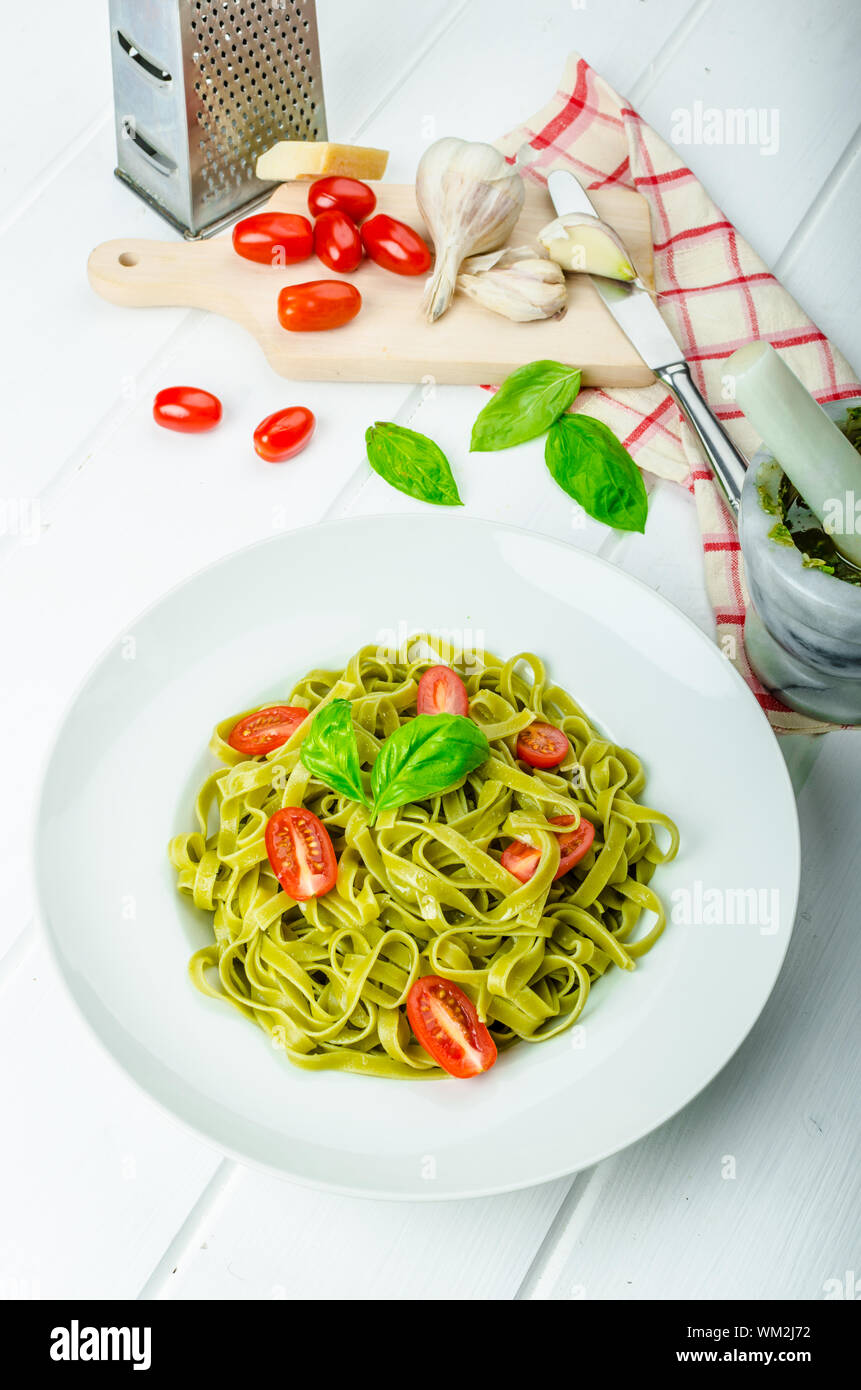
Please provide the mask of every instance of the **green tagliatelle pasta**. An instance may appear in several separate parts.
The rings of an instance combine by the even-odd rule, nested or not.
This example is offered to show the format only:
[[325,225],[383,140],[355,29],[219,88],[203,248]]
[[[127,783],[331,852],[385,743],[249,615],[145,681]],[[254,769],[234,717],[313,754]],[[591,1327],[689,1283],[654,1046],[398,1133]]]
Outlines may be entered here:
[[[549,682],[539,658],[524,652],[504,662],[484,652],[480,663],[461,670],[469,692],[471,716],[490,740],[491,757],[445,794],[382,813],[371,828],[369,810],[314,779],[298,758],[312,720],[305,719],[286,744],[264,757],[244,757],[226,743],[239,714],[218,724],[210,746],[224,765],[206,779],[196,799],[197,830],[172,840],[169,851],[181,891],[212,916],[214,941],[192,956],[190,972],[199,990],[226,1000],[267,1031],[295,1064],[307,1068],[334,1068],[378,1076],[413,1078],[444,1075],[412,1036],[403,1005],[418,976],[435,973],[455,982],[470,996],[501,1050],[519,1041],[537,1043],[570,1027],[582,1012],[592,984],[612,964],[629,971],[664,931],[665,911],[650,884],[656,866],[676,855],[679,834],[669,816],[638,803],[646,779],[638,757],[602,738],[567,692]],[[441,663],[456,665],[452,648],[432,637],[414,638],[395,661],[371,645],[360,650],[342,671],[314,670],[295,686],[288,703],[313,709],[335,698],[350,700],[365,784],[383,740],[416,712],[417,682],[423,670]],[[311,809],[329,830],[339,861],[337,886],[324,896],[298,904],[281,889],[267,858],[263,835],[268,820],[280,807],[300,805]],[[517,734],[536,719],[556,725],[569,737],[572,753],[552,772],[528,769],[514,757]],[[559,832],[548,821],[563,814],[587,818],[595,827],[594,843],[585,857],[555,884]],[[531,880],[520,884],[499,862],[511,839],[528,840],[543,856]],[[633,935],[644,910],[656,916],[644,935]],[[668,834],[664,849],[655,838],[658,826]]]

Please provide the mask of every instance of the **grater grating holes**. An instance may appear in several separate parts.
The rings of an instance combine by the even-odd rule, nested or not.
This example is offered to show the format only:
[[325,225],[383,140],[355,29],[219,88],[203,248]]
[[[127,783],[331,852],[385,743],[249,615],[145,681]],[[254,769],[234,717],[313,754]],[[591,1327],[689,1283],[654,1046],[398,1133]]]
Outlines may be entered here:
[[[228,25],[220,12],[231,8],[226,0],[197,0],[190,21],[193,43],[193,56],[199,75],[193,86],[198,100],[199,147],[203,162],[204,199],[222,195],[228,183],[241,187],[257,155],[280,138],[319,139],[316,114],[318,105],[313,92],[314,78],[305,61],[313,56],[305,34],[310,26],[299,5],[273,9],[263,0],[248,0],[236,10]],[[259,54],[251,67],[248,49]]]

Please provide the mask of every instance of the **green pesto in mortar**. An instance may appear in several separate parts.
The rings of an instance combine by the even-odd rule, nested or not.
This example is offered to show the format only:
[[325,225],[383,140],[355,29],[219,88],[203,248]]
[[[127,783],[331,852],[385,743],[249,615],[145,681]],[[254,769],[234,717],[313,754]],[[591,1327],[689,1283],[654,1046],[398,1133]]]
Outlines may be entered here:
[[[784,474],[780,481],[776,501],[764,484],[758,488],[761,505],[766,512],[778,519],[767,535],[778,544],[793,545],[801,552],[804,566],[818,570],[857,586],[861,586],[861,571],[846,561],[789,479]],[[838,426],[861,455],[861,407],[849,408],[847,419]]]

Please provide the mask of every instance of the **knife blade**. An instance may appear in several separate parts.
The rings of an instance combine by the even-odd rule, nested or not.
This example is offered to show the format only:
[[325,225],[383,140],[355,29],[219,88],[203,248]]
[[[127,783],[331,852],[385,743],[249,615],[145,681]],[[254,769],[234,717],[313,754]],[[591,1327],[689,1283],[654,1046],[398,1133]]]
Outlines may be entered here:
[[[631,284],[596,276],[589,277],[618,324],[647,366],[652,370],[685,360],[684,355],[665,323],[649,293],[639,280]],[[552,170],[548,176],[547,186],[556,214],[562,216],[571,213],[584,213],[600,216],[576,177],[568,170]]]
[[[671,392],[697,435],[712,471],[731,510],[737,517],[747,461],[735,446],[695,385],[683,352],[665,323],[650,294],[640,280],[625,283],[591,275],[590,279],[602,300],[635,350],[655,375]],[[557,216],[573,213],[586,213],[599,216],[586,191],[570,171],[556,168],[548,173],[547,188]]]

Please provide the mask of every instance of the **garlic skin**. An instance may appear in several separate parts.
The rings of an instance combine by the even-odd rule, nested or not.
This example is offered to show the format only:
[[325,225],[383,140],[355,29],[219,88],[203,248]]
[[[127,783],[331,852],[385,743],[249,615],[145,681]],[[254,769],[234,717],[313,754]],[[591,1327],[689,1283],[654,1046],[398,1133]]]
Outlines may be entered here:
[[485,307],[516,322],[522,322],[561,317],[567,309],[567,289],[563,272],[540,248],[520,246],[466,259],[456,280],[457,289]]
[[419,163],[416,178],[416,195],[418,206],[435,246],[435,266],[423,300],[423,310],[432,323],[447,310],[453,297],[458,270],[463,260],[472,255],[497,249],[505,243],[519,218],[524,203],[525,189],[522,178],[492,145],[447,137],[437,141],[426,150]]
[[637,273],[621,240],[613,229],[595,215],[572,213],[557,218],[540,231],[537,238],[553,260],[565,270],[583,272],[627,282],[636,281]]
[[485,254],[472,256],[462,263],[461,271],[466,274],[478,274],[504,263],[506,267],[527,259],[538,259],[546,265],[550,262],[547,253],[542,247],[522,244],[514,247],[505,246]]

